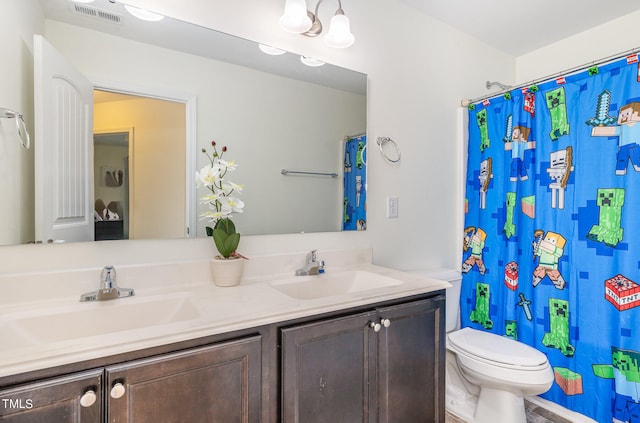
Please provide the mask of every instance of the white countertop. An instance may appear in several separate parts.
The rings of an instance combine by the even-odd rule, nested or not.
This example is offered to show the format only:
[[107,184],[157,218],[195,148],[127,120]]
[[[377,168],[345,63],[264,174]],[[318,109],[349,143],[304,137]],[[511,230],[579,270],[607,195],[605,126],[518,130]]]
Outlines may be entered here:
[[[447,282],[376,266],[367,262],[370,255],[360,252],[355,264],[347,264],[343,252],[325,252],[326,256],[334,259],[337,266],[328,266],[325,275],[294,277],[289,268],[284,273],[262,273],[265,269],[261,259],[249,260],[242,284],[234,287],[217,287],[210,280],[207,263],[197,262],[172,264],[166,267],[124,266],[118,274],[118,285],[136,290],[136,296],[103,302],[78,302],[79,295],[98,287],[94,276],[96,269],[88,269],[73,273],[41,274],[0,278],[0,288],[6,288],[8,293],[0,301],[0,377],[98,358],[201,337],[219,334],[385,301],[441,290],[450,286]],[[271,286],[284,280],[299,281],[330,277],[331,272],[368,272],[397,280],[396,285],[310,299],[297,299],[284,294]],[[280,260],[293,268],[300,264],[300,253],[292,257],[266,257],[269,263]]]

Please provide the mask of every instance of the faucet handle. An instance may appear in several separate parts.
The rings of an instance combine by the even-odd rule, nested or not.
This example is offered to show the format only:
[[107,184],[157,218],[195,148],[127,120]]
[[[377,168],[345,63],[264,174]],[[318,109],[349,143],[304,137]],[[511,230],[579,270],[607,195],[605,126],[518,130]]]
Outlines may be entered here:
[[309,263],[316,262],[316,255],[317,251],[318,250],[314,249],[307,254],[306,258],[306,262]]
[[108,265],[103,268],[100,277],[102,288],[111,288],[116,282],[116,271],[114,266]]

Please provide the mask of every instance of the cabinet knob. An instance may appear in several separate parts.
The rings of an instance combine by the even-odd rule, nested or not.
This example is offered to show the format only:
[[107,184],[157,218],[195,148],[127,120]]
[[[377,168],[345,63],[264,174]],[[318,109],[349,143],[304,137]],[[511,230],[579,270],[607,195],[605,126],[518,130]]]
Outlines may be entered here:
[[391,323],[390,319],[383,318],[380,322],[385,328],[388,328],[391,324]]
[[374,322],[370,322],[368,326],[374,330],[374,332],[379,332],[381,329],[381,324],[379,323]]
[[120,398],[124,395],[126,390],[123,384],[119,382],[113,385],[112,388],[110,392],[110,396],[115,399],[119,399]]
[[88,390],[81,396],[80,401],[81,406],[86,408],[91,406],[96,402],[97,396],[94,390]]

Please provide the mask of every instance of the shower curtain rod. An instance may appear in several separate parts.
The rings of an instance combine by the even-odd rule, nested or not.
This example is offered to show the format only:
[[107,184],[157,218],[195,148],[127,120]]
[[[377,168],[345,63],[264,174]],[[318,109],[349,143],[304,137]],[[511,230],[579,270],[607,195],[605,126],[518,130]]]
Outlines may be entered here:
[[505,93],[533,85],[541,82],[576,73],[593,66],[599,66],[625,57],[631,55],[640,51],[640,47],[637,47],[606,57],[597,61],[588,62],[581,65],[558,72],[517,85],[497,92],[490,95],[486,95],[472,99],[464,99],[460,102],[462,107],[466,107],[471,104],[491,98],[499,96]]
[[351,135],[345,135],[343,139],[346,140],[354,138],[361,137],[366,135],[366,133],[359,133],[361,134]]

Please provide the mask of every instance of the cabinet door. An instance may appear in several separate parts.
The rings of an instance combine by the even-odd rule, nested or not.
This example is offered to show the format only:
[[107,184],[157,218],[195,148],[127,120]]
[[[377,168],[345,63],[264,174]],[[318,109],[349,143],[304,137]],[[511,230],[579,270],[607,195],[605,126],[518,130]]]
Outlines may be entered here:
[[375,313],[364,313],[356,315],[282,329],[282,422],[315,423],[368,422],[370,417],[370,380],[375,380],[375,333],[367,324],[375,318]]
[[0,391],[0,422],[7,423],[41,423],[46,422],[67,423],[85,423],[92,422],[97,423],[102,421],[102,391],[101,391],[103,371],[99,370],[89,371],[58,378],[36,382]]
[[242,339],[131,362],[107,368],[107,420],[111,423],[119,422],[154,423],[247,423],[260,421],[262,376],[261,353],[261,336]]
[[444,318],[444,296],[432,299],[379,309],[382,326],[379,336],[379,381],[378,385],[379,411],[379,422],[386,423],[444,422],[445,341]]

